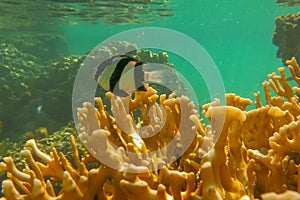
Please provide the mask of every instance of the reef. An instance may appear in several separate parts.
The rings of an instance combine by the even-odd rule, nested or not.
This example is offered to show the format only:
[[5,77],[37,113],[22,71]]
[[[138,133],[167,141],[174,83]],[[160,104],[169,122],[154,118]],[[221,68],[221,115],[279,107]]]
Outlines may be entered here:
[[[0,120],[2,124],[2,133],[0,137],[9,137],[14,138],[19,133],[29,131],[33,131],[41,127],[47,127],[50,132],[57,130],[71,120],[71,112],[66,108],[66,104],[61,106],[54,106],[55,104],[60,105],[61,102],[66,100],[66,91],[71,90],[76,71],[79,67],[79,62],[81,57],[75,56],[67,57],[51,61],[49,64],[46,64],[37,57],[22,51],[10,44],[6,43],[0,43],[0,71],[1,75],[0,84]],[[53,110],[54,107],[61,109],[62,110]],[[54,98],[53,92],[57,95]],[[69,96],[71,99],[71,92]],[[58,95],[63,93],[63,95]]]
[[277,47],[278,45],[277,56],[278,58],[282,58],[283,63],[284,62],[292,57],[300,58],[300,37],[299,39],[300,31],[300,13],[295,13],[297,14],[292,14],[285,16],[281,16],[277,17],[275,23],[276,25],[275,30],[272,41]]
[[[90,102],[85,102],[82,108],[78,109],[78,116],[80,123],[80,137],[85,147],[89,149],[89,153],[79,153],[74,136],[70,135],[73,159],[65,157],[65,153],[59,153],[55,147],[47,154],[44,149],[38,147],[35,140],[31,139],[26,142],[27,149],[20,151],[26,160],[26,166],[23,170],[17,169],[13,157],[4,157],[0,165],[1,172],[7,173],[8,178],[2,182],[3,199],[108,199],[140,199],[141,195],[145,199],[192,199],[196,200],[207,199],[249,199],[260,198],[265,200],[272,199],[299,199],[300,194],[299,161],[299,154],[300,106],[298,96],[300,92],[299,88],[292,85],[300,85],[300,68],[295,59],[286,61],[293,82],[288,82],[287,75],[283,67],[278,69],[278,74],[274,73],[268,75],[269,80],[263,83],[264,94],[262,99],[260,93],[254,94],[256,101],[240,97],[234,94],[226,94],[226,105],[221,105],[218,99],[208,104],[203,105],[203,113],[210,123],[206,125],[199,116],[192,101],[184,96],[178,97],[174,94],[167,95],[158,95],[157,91],[148,86],[146,91],[125,99],[115,96],[111,93],[106,94],[111,104],[111,111],[106,107],[101,98],[95,98],[96,107]],[[187,136],[194,135],[187,146]],[[90,163],[97,163],[101,165],[86,167]],[[246,108],[251,105],[255,105],[254,109]]]
[[69,52],[67,44],[65,40],[61,36],[61,35],[54,31],[48,31],[48,33],[42,33],[46,30],[39,30],[39,32],[25,33],[19,33],[1,34],[0,37],[1,43],[12,45],[19,51],[30,55],[34,57],[42,64],[47,64],[53,59],[59,59],[68,56]]
[[[22,46],[23,43],[16,39],[15,43],[21,45],[17,47],[9,43],[0,43],[0,71],[1,75],[0,84],[0,117],[1,125],[0,129],[1,133],[0,138],[8,137],[13,138],[18,134],[37,130],[42,127],[47,127],[49,133],[53,133],[72,120],[71,106],[72,94],[72,90],[76,74],[86,56],[69,56],[51,60],[46,62],[38,57],[26,52]],[[131,52],[131,55],[146,62],[155,62],[172,66],[168,61],[168,55],[165,53],[156,54],[146,50],[139,50],[136,45],[126,42],[110,42],[103,47],[95,50],[101,55],[108,57],[114,55],[116,51]],[[158,90],[167,93],[167,91],[153,85]],[[97,94],[103,94],[100,88]]]
[[86,155],[86,151],[79,139],[74,123],[70,122],[59,130],[52,133],[48,133],[48,129],[44,127],[41,127],[33,131],[29,131],[22,135],[20,139],[16,143],[9,138],[4,139],[0,141],[0,161],[5,157],[10,155],[14,155],[14,159],[17,166],[21,168],[26,167],[25,162],[23,157],[18,153],[23,149],[25,144],[27,140],[31,139],[35,139],[37,143],[37,146],[41,149],[46,153],[50,153],[54,147],[60,152],[64,153],[69,160],[72,160],[73,158],[71,146],[69,142],[70,135],[73,135],[78,144],[77,146],[79,151],[81,155]]

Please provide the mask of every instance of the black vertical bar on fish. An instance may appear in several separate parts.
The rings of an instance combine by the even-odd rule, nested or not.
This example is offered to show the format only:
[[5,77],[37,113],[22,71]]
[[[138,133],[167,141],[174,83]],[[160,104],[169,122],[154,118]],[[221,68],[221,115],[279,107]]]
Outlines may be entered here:
[[[112,75],[110,79],[110,91],[116,94],[117,96],[116,92],[121,94],[120,91],[119,82],[121,78],[122,74],[122,73],[129,62],[133,61],[137,61],[136,59],[129,57],[123,57],[117,64],[115,70]],[[124,94],[124,90],[122,94],[123,96]]]

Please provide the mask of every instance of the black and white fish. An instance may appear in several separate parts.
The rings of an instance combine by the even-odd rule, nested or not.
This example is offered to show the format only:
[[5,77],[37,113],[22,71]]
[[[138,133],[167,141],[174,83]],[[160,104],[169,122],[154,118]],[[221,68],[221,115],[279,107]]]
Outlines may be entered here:
[[164,68],[172,68],[168,67],[158,66],[160,64],[153,64],[145,63],[138,61],[138,60],[126,55],[118,55],[104,61],[98,66],[95,72],[93,77],[99,84],[104,90],[112,92],[118,96],[124,97],[129,95],[135,91],[146,91],[145,84],[150,82],[161,83],[161,84],[165,82],[164,79],[167,79],[168,75],[171,72]]

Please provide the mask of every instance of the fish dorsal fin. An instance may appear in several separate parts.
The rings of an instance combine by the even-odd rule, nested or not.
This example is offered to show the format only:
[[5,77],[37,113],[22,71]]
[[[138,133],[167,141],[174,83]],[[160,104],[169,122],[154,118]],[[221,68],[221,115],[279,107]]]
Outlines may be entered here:
[[119,59],[116,58],[119,58],[123,56],[124,55],[119,56],[121,55],[117,55],[115,56],[114,56],[102,62],[97,68],[94,74],[93,75],[94,80],[98,81],[99,77],[100,77],[107,67],[111,65]]

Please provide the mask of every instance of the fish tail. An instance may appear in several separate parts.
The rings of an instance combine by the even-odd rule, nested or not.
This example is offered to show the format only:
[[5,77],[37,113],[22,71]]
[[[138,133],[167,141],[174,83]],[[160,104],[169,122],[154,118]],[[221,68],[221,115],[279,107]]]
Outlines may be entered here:
[[178,80],[178,76],[177,76],[175,71],[172,67],[156,63],[154,63],[148,64],[148,62],[146,67],[144,67],[144,81],[148,83],[154,83],[159,84],[164,86],[168,86],[173,83],[174,83]]
[[146,91],[144,87],[145,79],[143,67],[144,63],[140,62],[138,62],[135,66],[134,71],[134,75],[135,79],[134,80],[135,82],[135,86],[138,87],[137,91]]
[[163,75],[158,71],[153,71],[149,72],[145,72],[145,82],[155,83],[162,84],[163,82]]
[[145,84],[145,79],[143,67],[144,63],[142,62],[138,62],[135,66],[134,70],[135,82],[135,86],[138,86],[137,91],[147,91],[147,89],[145,87],[144,82]]

